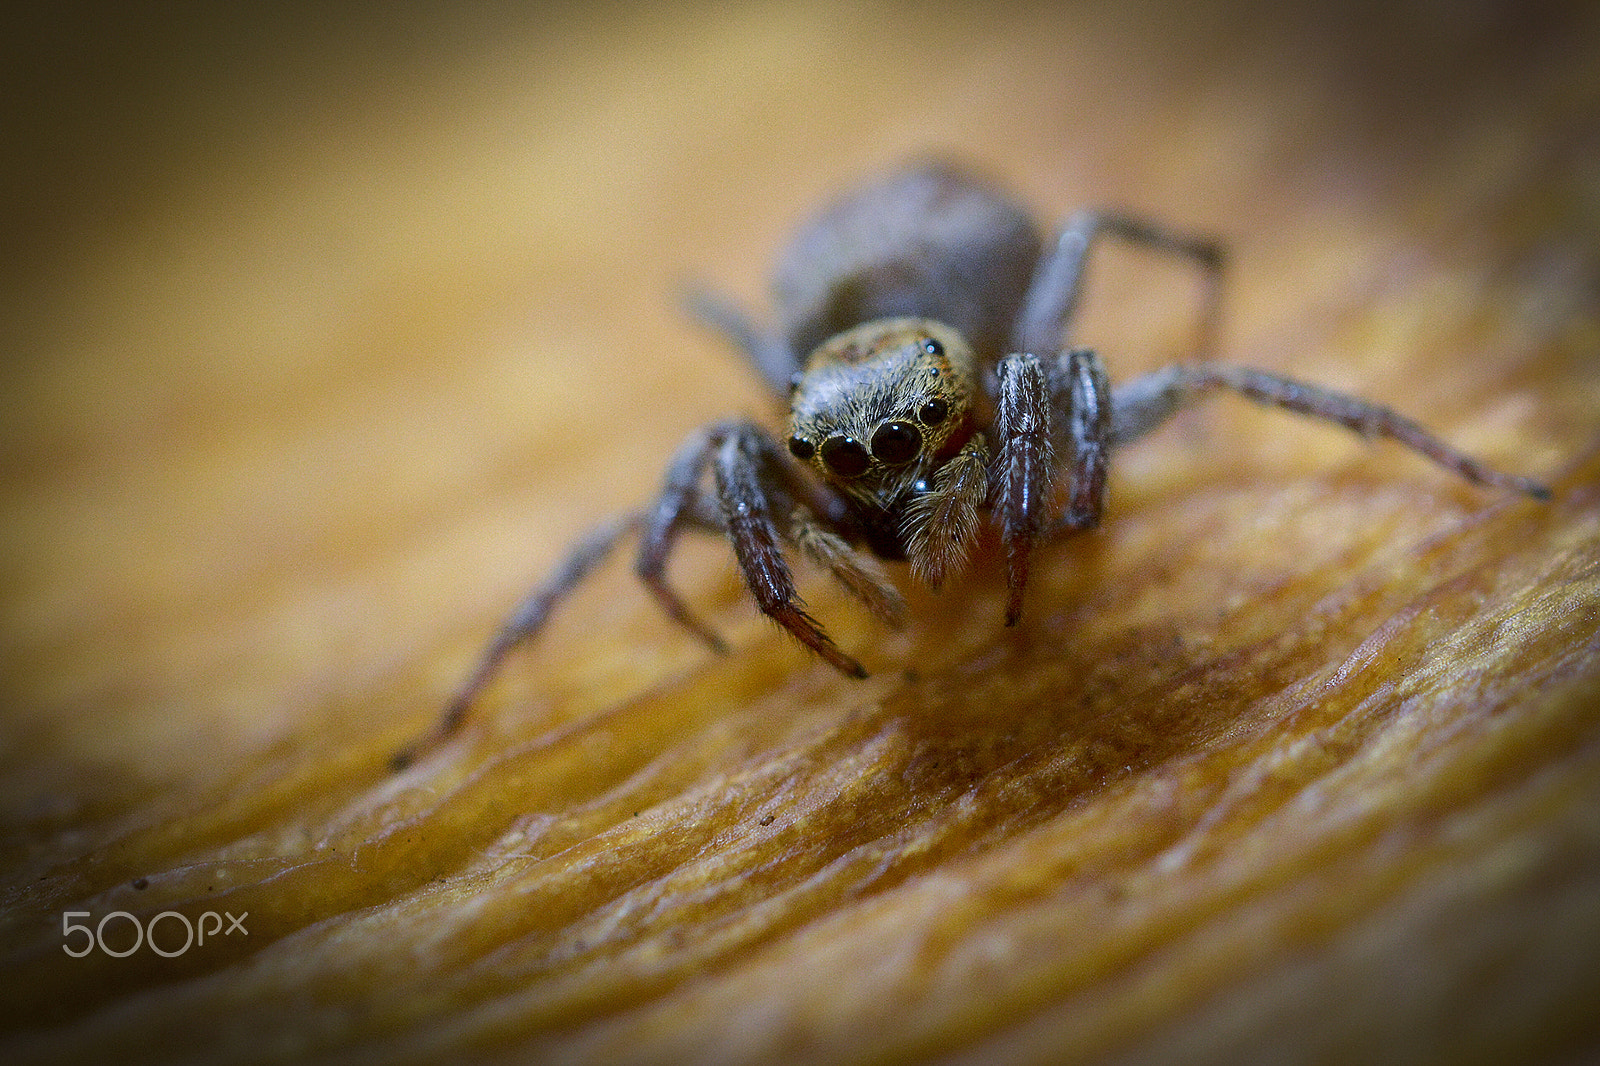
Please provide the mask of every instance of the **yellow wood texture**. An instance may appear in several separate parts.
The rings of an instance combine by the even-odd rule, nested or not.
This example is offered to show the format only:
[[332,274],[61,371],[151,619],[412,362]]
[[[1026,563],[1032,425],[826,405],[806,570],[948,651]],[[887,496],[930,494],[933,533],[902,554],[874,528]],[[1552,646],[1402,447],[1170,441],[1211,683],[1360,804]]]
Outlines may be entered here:
[[[17,118],[0,395],[0,1057],[8,1061],[1042,1062],[1537,1061],[1595,1047],[1600,967],[1600,21],[1586,5],[1175,6],[1137,0],[1076,5],[773,4],[529,7],[419,4],[37,15],[8,44]],[[953,153],[1008,183],[1050,221],[1086,204],[1119,207],[1226,237],[1233,254],[1222,355],[1387,401],[1500,467],[1551,481],[1549,505],[1474,488],[1393,447],[1219,397],[1116,458],[1106,525],[1041,553],[1021,626],[1003,628],[1004,567],[993,545],[937,595],[910,587],[911,624],[891,632],[811,570],[800,570],[809,608],[874,676],[842,679],[755,614],[718,541],[685,543],[673,580],[734,646],[716,658],[662,617],[615,559],[510,663],[459,737],[395,776],[386,757],[428,725],[504,613],[591,523],[650,498],[671,448],[710,418],[781,415],[737,357],[677,310],[680,285],[702,279],[759,306],[772,257],[795,224],[830,194],[926,149]],[[1074,334],[1123,378],[1183,357],[1195,342],[1196,279],[1158,256],[1107,248]],[[67,955],[64,921],[98,925],[113,952],[162,912],[245,916],[184,950],[176,916],[127,957]]]

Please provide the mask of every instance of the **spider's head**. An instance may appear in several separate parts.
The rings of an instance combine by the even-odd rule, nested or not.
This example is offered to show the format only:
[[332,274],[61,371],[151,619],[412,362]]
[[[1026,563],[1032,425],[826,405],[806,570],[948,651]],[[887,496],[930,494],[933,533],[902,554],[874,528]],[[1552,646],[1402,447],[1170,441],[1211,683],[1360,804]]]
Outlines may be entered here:
[[955,330],[926,318],[896,318],[871,321],[836,335],[814,350],[795,382],[791,400],[790,452],[848,495],[892,511],[909,497],[937,464],[957,452],[973,433],[972,407],[978,394],[976,359],[969,345]]

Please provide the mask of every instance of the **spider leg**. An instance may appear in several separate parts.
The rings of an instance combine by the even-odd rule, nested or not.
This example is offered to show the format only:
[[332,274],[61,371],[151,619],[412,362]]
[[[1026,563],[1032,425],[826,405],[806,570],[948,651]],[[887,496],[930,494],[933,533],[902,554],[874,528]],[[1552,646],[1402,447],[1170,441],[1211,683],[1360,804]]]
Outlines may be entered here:
[[447,739],[460,729],[472,704],[498,671],[507,655],[517,647],[533,638],[543,627],[552,609],[581,583],[611,552],[623,536],[641,527],[644,516],[638,512],[615,517],[595,527],[572,547],[566,557],[543,583],[526,596],[507,618],[469,676],[454,693],[431,732],[391,757],[391,767],[398,771],[411,764],[425,750]]
[[1069,499],[1059,527],[1071,530],[1087,530],[1097,527],[1104,509],[1113,411],[1113,395],[1101,360],[1094,351],[1079,349],[1066,354],[1062,359],[1068,403],[1068,427],[1072,452],[1069,464]]
[[688,290],[684,298],[685,306],[691,315],[727,337],[744,355],[778,397],[785,399],[790,395],[800,368],[799,358],[784,340],[758,327],[741,307],[727,298],[696,287]]
[[1473,483],[1522,493],[1541,500],[1550,498],[1549,489],[1533,479],[1504,473],[1459,450],[1387,406],[1254,368],[1216,363],[1169,366],[1119,386],[1113,395],[1112,442],[1119,446],[1143,436],[1184,406],[1217,389],[1228,390],[1262,403],[1345,426],[1367,438],[1385,437],[1415,451]]
[[[1049,493],[1053,481],[1051,401],[1064,402],[1069,447],[1069,498],[1058,528],[1076,530],[1096,527],[1104,507],[1108,453],[1113,434],[1115,403],[1101,363],[1091,351],[1068,351],[1047,365],[1034,354],[1007,356],[997,368],[999,458],[993,488],[1008,556],[1007,625],[1019,620],[1032,549],[1044,532]],[[1055,245],[1038,263],[1013,331],[1014,346],[1020,354],[1061,352],[1065,332],[1080,299],[1088,254],[1102,235],[1193,259],[1203,271],[1205,285],[1201,349],[1209,352],[1216,344],[1225,253],[1219,244],[1116,213],[1085,211],[1070,217]]]
[[999,363],[996,430],[1001,447],[995,473],[995,510],[999,513],[1008,559],[1008,598],[1005,623],[1012,625],[1019,619],[1032,550],[1050,527],[1048,516],[1055,477],[1053,418],[1063,405],[1066,419],[1068,501],[1055,530],[1085,530],[1097,527],[1104,508],[1113,417],[1113,396],[1100,358],[1092,351],[1080,349],[1065,353],[1051,364],[1027,352],[1008,356]]
[[1214,241],[1174,232],[1139,219],[1109,212],[1083,211],[1072,216],[1064,226],[1053,249],[1039,260],[1013,335],[1014,346],[1020,351],[1053,352],[1061,349],[1064,333],[1080,299],[1086,262],[1090,250],[1102,235],[1193,259],[1202,270],[1204,285],[1201,352],[1214,351],[1219,326],[1221,286],[1226,257],[1223,247]]
[[666,614],[718,653],[728,651],[725,640],[691,612],[678,594],[665,581],[665,565],[679,533],[685,525],[704,525],[706,519],[701,516],[700,485],[707,467],[730,427],[726,424],[718,424],[698,431],[682,444],[669,462],[662,490],[644,520],[644,529],[635,565],[635,574],[652,594]]
[[1014,625],[1020,617],[1023,592],[1028,577],[1031,552],[1045,531],[1053,470],[1051,387],[1045,364],[1037,355],[1024,352],[1005,356],[997,366],[997,397],[996,432],[999,439],[998,455],[990,480],[1008,563],[1008,598],[1005,615],[1006,625]]
[[779,532],[773,518],[774,498],[791,504],[782,482],[788,475],[776,443],[758,426],[746,423],[726,427],[715,451],[714,466],[722,517],[742,574],[760,609],[845,675],[862,679],[868,675],[858,662],[841,651],[811,617],[802,610],[791,573],[781,549]]

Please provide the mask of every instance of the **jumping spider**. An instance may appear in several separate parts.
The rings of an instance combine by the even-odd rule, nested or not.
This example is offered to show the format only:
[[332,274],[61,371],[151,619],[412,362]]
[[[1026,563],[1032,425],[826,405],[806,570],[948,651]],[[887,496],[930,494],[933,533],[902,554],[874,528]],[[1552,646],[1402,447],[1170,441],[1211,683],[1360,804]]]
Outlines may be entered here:
[[1034,547],[1056,534],[1096,527],[1104,507],[1109,453],[1146,434],[1196,397],[1220,389],[1402,443],[1474,483],[1547,498],[1547,490],[1530,479],[1501,473],[1460,452],[1387,407],[1248,367],[1205,361],[1167,367],[1112,388],[1095,352],[1062,346],[1080,292],[1086,256],[1102,235],[1189,259],[1206,281],[1204,351],[1213,345],[1224,256],[1220,245],[1123,215],[1089,211],[1073,215],[1048,247],[1032,217],[997,189],[946,165],[924,163],[834,202],[802,229],[777,266],[777,329],[763,329],[727,302],[699,295],[695,312],[731,337],[791,413],[786,441],[745,419],[719,422],[693,433],[667,465],[664,486],[652,506],[601,524],[577,544],[551,577],[514,611],[441,717],[432,740],[454,732],[507,653],[539,632],[549,613],[629,532],[641,534],[636,574],[670,616],[718,652],[726,647],[665,582],[665,565],[680,532],[691,529],[728,536],[744,579],[761,610],[842,673],[859,679],[867,674],[802,608],[783,549],[787,542],[830,572],[874,613],[898,622],[905,602],[876,560],[906,560],[914,577],[933,587],[962,570],[984,520],[996,522],[1008,564],[1007,625],[1019,620]]

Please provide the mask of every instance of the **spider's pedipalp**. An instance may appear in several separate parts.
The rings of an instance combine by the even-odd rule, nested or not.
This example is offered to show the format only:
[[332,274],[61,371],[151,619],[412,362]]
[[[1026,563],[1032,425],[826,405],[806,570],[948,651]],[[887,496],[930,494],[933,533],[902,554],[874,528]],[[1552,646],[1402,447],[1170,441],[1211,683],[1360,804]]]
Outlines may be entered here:
[[964,568],[982,522],[982,509],[988,497],[988,445],[983,433],[976,433],[958,453],[933,473],[928,490],[918,495],[908,510],[904,538],[907,542],[907,556],[914,576],[934,589]]
[[906,601],[874,558],[855,549],[839,534],[824,527],[809,509],[797,505],[791,517],[791,537],[808,558],[828,571],[878,618],[897,628],[905,623]]

